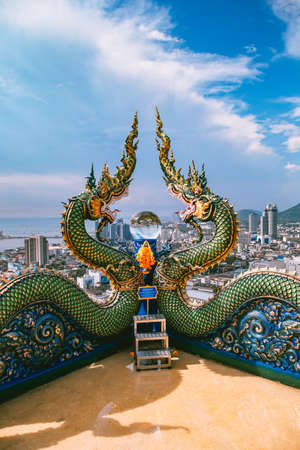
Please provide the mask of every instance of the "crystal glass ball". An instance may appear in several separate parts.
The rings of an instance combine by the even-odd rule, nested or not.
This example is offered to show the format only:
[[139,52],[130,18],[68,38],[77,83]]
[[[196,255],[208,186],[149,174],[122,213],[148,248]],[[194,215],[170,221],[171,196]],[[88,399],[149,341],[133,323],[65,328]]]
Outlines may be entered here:
[[130,231],[134,239],[156,239],[159,235],[161,231],[161,222],[158,216],[153,213],[149,211],[144,211],[134,215],[131,219],[130,224]]

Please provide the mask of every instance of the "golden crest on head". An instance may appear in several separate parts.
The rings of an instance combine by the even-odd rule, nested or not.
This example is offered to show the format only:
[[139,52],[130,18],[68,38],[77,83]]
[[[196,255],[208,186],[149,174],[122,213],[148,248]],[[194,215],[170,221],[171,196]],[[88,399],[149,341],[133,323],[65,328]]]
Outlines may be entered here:
[[201,195],[203,191],[202,188],[196,180],[193,180],[191,184],[191,189],[192,193],[196,196],[200,196]]

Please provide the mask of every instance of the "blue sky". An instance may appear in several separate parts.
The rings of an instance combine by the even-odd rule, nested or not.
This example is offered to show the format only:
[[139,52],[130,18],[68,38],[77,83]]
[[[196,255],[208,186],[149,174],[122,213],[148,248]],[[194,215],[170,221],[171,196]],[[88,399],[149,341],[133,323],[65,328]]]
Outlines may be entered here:
[[162,180],[155,143],[155,121],[154,106],[158,104],[165,129],[171,138],[177,165],[185,170],[192,159],[200,166],[205,162],[209,186],[215,193],[229,198],[237,209],[246,208],[263,209],[266,203],[276,203],[281,211],[299,202],[300,178],[300,0],[226,0],[196,1],[168,0],[163,2],[147,1],[47,0],[0,0],[0,130],[1,142],[0,189],[1,217],[51,217],[60,215],[62,201],[82,190],[92,161],[99,175],[106,160],[112,170],[118,164],[124,140],[129,131],[134,112],[138,109],[140,138],[136,170],[128,198],[120,201],[121,216],[129,216],[135,212],[149,208],[159,215],[166,216],[184,206],[169,196]]

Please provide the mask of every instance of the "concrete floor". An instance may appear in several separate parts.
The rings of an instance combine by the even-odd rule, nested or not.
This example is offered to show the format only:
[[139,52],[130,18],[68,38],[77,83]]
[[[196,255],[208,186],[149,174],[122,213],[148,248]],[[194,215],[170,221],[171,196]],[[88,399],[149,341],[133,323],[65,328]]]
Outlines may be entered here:
[[26,450],[37,449],[82,449],[86,450],[107,449],[111,450],[126,449],[177,449],[205,449],[256,450],[260,449],[281,450],[300,450],[300,390],[242,372],[232,368],[188,354],[180,352],[178,360],[174,360],[172,370],[135,372],[128,349],[33,390],[0,406],[0,449]]

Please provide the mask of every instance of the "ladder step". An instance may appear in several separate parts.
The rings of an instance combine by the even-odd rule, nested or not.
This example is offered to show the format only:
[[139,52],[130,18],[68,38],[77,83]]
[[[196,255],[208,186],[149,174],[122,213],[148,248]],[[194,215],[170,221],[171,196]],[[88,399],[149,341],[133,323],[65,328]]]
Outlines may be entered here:
[[161,369],[170,368],[171,366],[171,364],[167,358],[166,361],[161,361],[157,362],[154,364],[151,363],[151,360],[147,359],[149,360],[139,360],[139,361],[136,368],[137,368],[137,370],[157,369]]
[[165,320],[165,316],[162,314],[151,314],[147,315],[138,315],[133,317],[134,321],[134,322],[155,321],[160,321]]
[[137,370],[153,369],[170,368],[171,366],[171,355],[169,349],[164,349],[162,350],[158,350],[138,351],[136,355],[137,356],[136,361],[137,366]]
[[151,332],[147,333],[137,333],[134,337],[138,340],[155,340],[166,339],[168,338],[168,334],[165,332]]
[[138,351],[136,355],[138,359],[150,359],[169,358],[167,357],[171,358],[171,355],[170,350],[166,349],[162,349],[160,350],[152,350],[142,351]]
[[[134,316],[134,334],[146,332],[152,332],[153,330],[153,326],[152,328],[151,324],[157,323],[155,324],[160,324],[160,332],[165,332],[166,328],[166,320],[164,315],[162,314],[148,314],[150,315],[146,315]],[[149,326],[144,325],[148,323]]]

